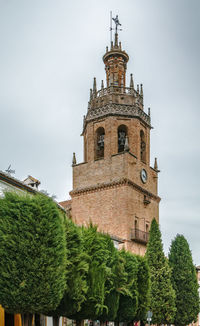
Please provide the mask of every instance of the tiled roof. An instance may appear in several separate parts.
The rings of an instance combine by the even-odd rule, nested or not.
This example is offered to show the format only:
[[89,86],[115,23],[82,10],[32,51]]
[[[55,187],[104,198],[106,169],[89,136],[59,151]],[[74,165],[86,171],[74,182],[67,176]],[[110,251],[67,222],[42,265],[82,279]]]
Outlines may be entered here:
[[30,180],[35,183],[41,184],[40,183],[40,181],[33,177],[29,175],[24,181],[24,182],[29,179]]
[[67,210],[70,210],[71,208],[71,203],[72,201],[71,200],[67,200],[65,201],[59,202],[60,205]]

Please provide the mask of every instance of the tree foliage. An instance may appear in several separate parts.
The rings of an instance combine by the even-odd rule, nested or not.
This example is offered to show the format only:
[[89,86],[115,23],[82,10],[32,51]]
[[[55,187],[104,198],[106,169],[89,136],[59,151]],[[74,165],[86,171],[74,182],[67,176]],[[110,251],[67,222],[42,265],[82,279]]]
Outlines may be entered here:
[[118,251],[114,246],[113,242],[108,235],[106,238],[110,254],[110,257],[108,262],[108,266],[111,271],[110,277],[106,280],[105,285],[105,298],[104,305],[107,307],[99,317],[98,315],[98,319],[102,321],[113,321],[116,319],[119,305],[120,294],[127,294],[128,291],[127,286],[127,274],[125,271],[125,267],[124,265],[125,261]]
[[182,326],[189,324],[197,320],[197,316],[199,312],[199,302],[198,285],[195,268],[193,264],[192,257],[187,240],[185,239],[183,235],[177,235],[175,239],[172,242],[169,255],[169,263],[172,269],[172,273],[171,280],[176,293],[176,303],[177,311],[175,317],[174,324]]
[[116,319],[118,321],[126,321],[128,322],[134,320],[137,312],[138,306],[138,283],[137,285],[138,277],[138,261],[136,255],[133,254],[124,250],[123,249],[120,253],[120,254],[124,260],[125,271],[127,275],[126,274],[126,279],[127,289],[126,293],[120,295],[119,306],[119,307]]
[[109,236],[101,233],[97,231],[97,227],[91,224],[88,228],[83,228],[84,247],[86,252],[89,257],[89,268],[87,280],[88,287],[88,291],[86,297],[86,301],[83,303],[81,311],[76,314],[73,318],[78,320],[88,318],[93,320],[102,315],[104,311],[108,312],[108,308],[105,303],[106,294],[110,292],[113,285],[112,262],[116,258],[112,257],[113,248],[114,248],[112,241]]
[[0,199],[0,258],[0,302],[7,311],[22,314],[23,320],[28,320],[26,315],[44,313],[54,317],[54,321],[58,324],[59,316],[65,316],[69,318],[78,320],[85,319],[98,319],[102,321],[110,320],[115,321],[129,321],[141,319],[146,313],[148,302],[149,277],[147,264],[144,258],[132,254],[124,250],[120,252],[116,250],[110,236],[97,231],[97,227],[91,224],[88,228],[78,227],[70,220],[64,218],[54,202],[44,195],[28,196],[21,196],[14,193],[7,193],[4,199]]
[[65,287],[66,253],[66,244],[61,213],[56,204],[49,198],[43,195],[28,196],[18,195],[15,193],[6,193],[4,198],[0,199],[0,303],[7,311],[15,313],[40,313],[56,308],[62,298]]
[[175,303],[175,292],[172,286],[171,281],[171,270],[169,266],[168,262],[164,255],[161,237],[161,232],[160,232],[158,224],[154,218],[151,225],[149,242],[148,242],[146,255],[148,263],[150,270],[150,309],[153,314],[152,322],[155,324],[166,324],[173,323],[174,318],[176,310]]
[[138,255],[137,257],[138,265],[137,283],[138,291],[138,306],[137,313],[135,317],[135,320],[140,321],[138,320],[145,321],[146,321],[146,316],[149,306],[150,285],[150,276],[149,267],[146,258]]
[[82,229],[74,224],[71,220],[65,218],[65,227],[66,241],[67,255],[68,261],[66,269],[66,286],[64,295],[59,305],[55,311],[49,312],[46,314],[53,316],[64,316],[69,317],[79,312],[81,308],[82,304],[86,299],[86,296],[88,288],[87,279],[89,264],[89,258],[84,249],[83,242]]
[[102,312],[98,317],[98,319],[103,321],[110,320],[114,320],[115,317],[118,309],[119,303],[119,295],[117,287],[118,283],[117,275],[119,271],[117,264],[118,264],[118,255],[113,243],[109,236],[105,236],[105,240],[107,243],[107,247],[109,251],[109,257],[107,265],[107,268],[109,268],[109,276],[105,281],[105,292],[104,305],[105,307]]

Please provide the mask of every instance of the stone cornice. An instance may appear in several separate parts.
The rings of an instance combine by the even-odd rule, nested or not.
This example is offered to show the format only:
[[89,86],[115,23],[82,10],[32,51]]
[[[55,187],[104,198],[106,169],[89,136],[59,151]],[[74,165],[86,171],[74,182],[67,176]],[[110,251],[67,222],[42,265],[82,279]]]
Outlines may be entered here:
[[128,54],[124,51],[123,51],[118,48],[113,48],[113,49],[105,53],[103,57],[103,62],[105,63],[106,61],[109,57],[120,56],[124,58],[125,62],[128,62],[129,58]]
[[161,198],[159,196],[155,195],[147,190],[138,185],[130,180],[126,178],[124,178],[110,182],[106,183],[104,183],[92,186],[80,188],[75,190],[72,190],[70,193],[71,197],[78,196],[84,193],[89,193],[103,190],[104,189],[113,188],[121,186],[127,185],[131,187],[153,199],[157,201],[158,202],[160,202]]

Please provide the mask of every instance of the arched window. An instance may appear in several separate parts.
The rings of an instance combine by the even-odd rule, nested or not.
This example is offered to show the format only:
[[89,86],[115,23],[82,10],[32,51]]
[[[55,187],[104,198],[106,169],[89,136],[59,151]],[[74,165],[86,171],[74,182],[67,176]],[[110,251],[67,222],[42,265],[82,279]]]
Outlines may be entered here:
[[96,138],[95,142],[96,142],[95,146],[96,152],[96,159],[103,158],[104,156],[104,141],[105,131],[103,127],[99,127],[96,132]]
[[140,132],[140,157],[143,162],[146,162],[146,145],[144,132],[142,129]]
[[126,137],[128,133],[127,127],[124,125],[120,125],[118,128],[118,153],[123,152],[124,150],[124,148]]

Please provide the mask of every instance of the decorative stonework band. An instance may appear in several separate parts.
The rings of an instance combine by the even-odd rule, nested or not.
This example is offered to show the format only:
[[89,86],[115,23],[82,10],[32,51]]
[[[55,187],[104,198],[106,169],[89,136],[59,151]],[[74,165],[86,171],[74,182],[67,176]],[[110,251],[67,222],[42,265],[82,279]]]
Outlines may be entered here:
[[124,178],[111,182],[107,183],[103,183],[99,185],[90,186],[90,187],[81,188],[74,190],[71,191],[70,194],[73,197],[86,193],[94,192],[108,188],[114,188],[114,187],[127,185],[132,187],[140,192],[157,201],[158,202],[160,202],[161,198],[148,191],[136,184],[130,180],[126,178]]
[[133,117],[139,118],[144,122],[150,127],[151,127],[151,125],[150,116],[148,115],[142,110],[138,107],[133,105],[127,105],[111,103],[102,107],[92,108],[89,109],[87,115],[85,119],[85,122],[89,122],[89,121],[103,116],[112,115],[118,115]]

